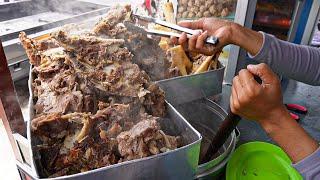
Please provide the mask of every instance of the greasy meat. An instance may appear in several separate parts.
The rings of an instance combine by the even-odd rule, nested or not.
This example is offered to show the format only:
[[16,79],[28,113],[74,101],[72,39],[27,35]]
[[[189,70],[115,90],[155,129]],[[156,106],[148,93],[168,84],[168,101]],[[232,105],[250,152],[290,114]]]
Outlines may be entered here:
[[[124,45],[124,40],[118,39],[107,39],[99,37],[83,35],[82,36],[76,35],[76,36],[68,34],[63,29],[51,35],[67,50],[68,58],[72,63],[74,68],[79,76],[90,81],[99,91],[108,92],[104,94],[108,96],[125,97],[131,97],[131,102],[138,102],[138,100],[143,104],[147,112],[149,112],[153,115],[158,116],[164,116],[165,112],[164,103],[164,94],[157,85],[151,83],[148,75],[140,69],[140,67],[132,62],[132,54]],[[124,101],[121,99],[120,101],[116,101],[116,103],[120,103]]]
[[124,40],[120,39],[110,39],[100,38],[95,36],[81,35],[77,35],[69,34],[62,29],[54,33],[52,33],[52,37],[59,41],[59,42],[68,52],[73,52],[77,60],[84,64],[88,66],[94,66],[99,68],[105,64],[111,63],[115,61],[131,61],[132,54],[124,47]]
[[113,35],[118,34],[122,31],[119,31],[115,32],[114,29],[115,29],[119,30],[117,26],[119,22],[123,22],[126,19],[130,18],[131,9],[132,8],[128,5],[124,6],[120,6],[112,8],[107,14],[106,17],[101,20],[97,24],[94,28],[93,31],[98,34],[101,33],[102,33],[109,35]]
[[128,35],[125,39],[126,39],[126,44],[129,50],[132,52],[133,56],[133,62],[139,65],[150,77],[152,81],[155,81],[169,78],[174,76],[170,72],[170,64],[165,54],[158,44],[159,42],[152,39],[146,37],[146,34],[130,32],[129,30]]
[[34,65],[39,65],[41,61],[41,52],[51,48],[58,47],[58,45],[55,40],[52,39],[40,41],[35,41],[27,37],[25,33],[23,32],[22,31],[19,35],[20,40],[24,48],[25,50],[26,48],[26,52],[31,64]]
[[148,38],[144,32],[139,32],[126,27],[124,23],[127,22],[132,22],[130,8],[126,7],[119,7],[115,8],[108,12],[105,18],[104,18],[94,27],[94,32],[99,35],[105,35],[111,38],[125,39],[125,45],[130,51],[133,55],[133,62],[135,63],[150,76],[151,80],[154,81],[168,78],[173,76],[170,72],[169,68],[170,66],[169,62],[161,48],[158,45],[159,41],[152,39]]
[[120,153],[123,157],[122,161],[130,160],[140,158],[146,157],[152,155],[158,154],[161,152],[165,152],[177,148],[177,138],[165,135],[160,129],[160,126],[158,122],[156,117],[147,117],[148,119],[143,120],[138,123],[134,126],[128,131],[123,132],[117,136],[117,140],[119,144],[118,149]]
[[164,92],[152,81],[169,77],[168,61],[156,41],[149,38],[145,35],[132,32],[124,25],[124,21],[131,21],[131,13],[130,6],[113,8],[93,29],[87,31],[76,25],[69,25],[51,34],[49,39],[39,41],[27,37],[25,33],[20,33],[20,39],[33,66],[32,73],[32,85],[34,116],[31,123],[33,150],[35,155],[40,155],[35,160],[41,177],[56,177],[78,173],[130,160],[149,156],[175,149],[179,146],[177,137],[167,135],[161,130],[160,123],[166,113]]
[[72,174],[89,170],[125,161],[149,156],[177,148],[178,144],[176,137],[166,135],[160,130],[159,119],[160,118],[141,113],[137,114],[131,110],[128,105],[114,104],[100,110],[94,115],[83,113],[72,113],[64,115],[58,113],[47,115],[43,115],[32,120],[32,129],[42,143],[35,148],[40,152],[42,159],[42,163],[45,172],[44,176],[54,177],[60,175]]
[[[55,74],[52,78],[46,78],[44,79],[41,77],[36,78],[33,83],[33,92],[34,96],[37,100],[34,106],[36,114],[49,113],[64,113],[62,114],[73,112],[83,112],[84,104],[84,95],[79,89],[79,85],[77,81],[77,78],[73,70],[67,70],[60,73]],[[94,110],[86,110],[92,112]]]
[[46,79],[51,77],[58,73],[62,72],[65,70],[69,69],[69,65],[66,61],[65,56],[66,58],[66,54],[64,52],[63,48],[59,47],[55,48],[49,49],[41,53],[41,55],[42,55],[40,64],[34,67],[33,71],[41,78]]

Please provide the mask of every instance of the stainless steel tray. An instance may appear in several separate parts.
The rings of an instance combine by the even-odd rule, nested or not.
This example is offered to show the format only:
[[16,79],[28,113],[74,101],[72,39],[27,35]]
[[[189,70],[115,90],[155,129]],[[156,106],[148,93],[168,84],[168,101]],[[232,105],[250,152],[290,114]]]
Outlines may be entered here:
[[[161,123],[162,130],[168,134],[181,136],[185,145],[175,150],[148,157],[125,162],[85,172],[72,175],[55,178],[56,179],[110,179],[185,179],[192,179],[196,174],[198,164],[200,149],[200,145],[202,138],[199,132],[194,129],[174,108],[170,103],[167,103],[167,116]],[[28,122],[28,139],[30,147],[31,168],[24,168],[26,170],[31,169],[31,172],[27,172],[32,178],[37,179],[38,177],[36,159],[37,155],[33,154],[32,147],[35,142],[33,141],[31,129],[31,122],[34,113],[33,106],[33,100],[31,83],[34,77],[32,73],[30,73],[29,83],[30,97],[29,101],[30,111],[30,119]]]
[[218,69],[198,74],[184,76],[178,77],[162,80],[155,82],[166,92],[166,100],[172,104],[177,105],[187,103],[195,100],[200,99],[211,96],[221,93],[225,67],[220,63]]

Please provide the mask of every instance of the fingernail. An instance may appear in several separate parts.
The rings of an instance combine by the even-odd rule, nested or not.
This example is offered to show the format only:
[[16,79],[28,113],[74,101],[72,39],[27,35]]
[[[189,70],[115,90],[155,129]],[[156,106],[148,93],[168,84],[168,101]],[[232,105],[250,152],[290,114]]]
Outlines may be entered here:
[[253,69],[254,67],[254,65],[251,65],[251,64],[247,66],[247,69]]
[[200,35],[202,33],[201,30],[197,30],[195,34],[196,35]]
[[208,33],[208,31],[204,31],[202,35],[203,36],[206,38],[209,36]]

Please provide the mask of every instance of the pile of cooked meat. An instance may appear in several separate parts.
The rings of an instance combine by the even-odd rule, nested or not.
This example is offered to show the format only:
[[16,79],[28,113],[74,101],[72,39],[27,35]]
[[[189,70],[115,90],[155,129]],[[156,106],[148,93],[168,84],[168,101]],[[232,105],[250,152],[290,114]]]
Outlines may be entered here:
[[157,41],[150,39],[144,34],[139,34],[128,31],[124,25],[123,21],[130,21],[130,15],[131,11],[129,6],[112,8],[104,19],[98,22],[91,31],[82,31],[79,25],[69,25],[51,34],[51,38],[43,40],[35,40],[28,37],[23,31],[20,35],[20,39],[33,66],[32,73],[32,90],[34,106],[34,117],[31,122],[34,154],[39,154],[40,158],[34,157],[38,163],[40,177],[54,177],[73,174],[90,170],[134,159],[141,158],[175,149],[181,145],[178,137],[167,135],[161,129],[160,123],[166,112],[164,97],[164,93],[153,81],[173,76],[170,70],[170,64],[165,54],[158,45]]

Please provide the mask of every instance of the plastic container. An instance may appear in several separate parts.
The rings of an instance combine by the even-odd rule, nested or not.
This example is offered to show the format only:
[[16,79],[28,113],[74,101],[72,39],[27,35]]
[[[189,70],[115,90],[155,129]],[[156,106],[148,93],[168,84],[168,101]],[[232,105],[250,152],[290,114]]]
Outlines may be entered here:
[[292,167],[292,163],[290,159],[284,151],[279,147],[275,145],[269,143],[261,142],[249,142],[238,147],[232,156],[227,166],[226,179],[229,180],[238,180],[242,179],[251,180],[270,180],[268,179],[277,180],[287,179],[294,180],[302,180],[301,175]]

